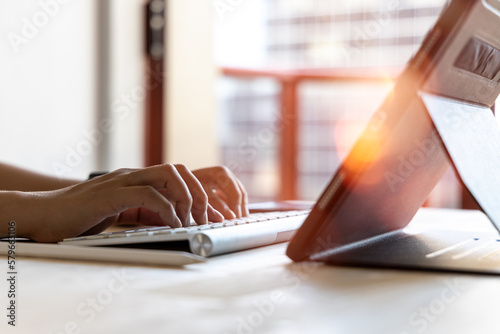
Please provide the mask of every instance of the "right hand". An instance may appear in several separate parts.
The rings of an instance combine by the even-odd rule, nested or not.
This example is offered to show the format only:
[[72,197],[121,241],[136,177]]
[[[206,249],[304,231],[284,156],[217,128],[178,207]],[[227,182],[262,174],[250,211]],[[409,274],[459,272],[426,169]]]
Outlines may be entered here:
[[16,218],[19,224],[29,224],[29,228],[23,229],[28,231],[25,236],[36,241],[51,242],[81,235],[99,233],[119,220],[126,219],[130,222],[152,225],[164,225],[174,227],[186,226],[190,224],[190,212],[197,224],[206,224],[210,221],[214,222],[221,221],[225,218],[208,203],[208,197],[198,179],[183,165],[166,164],[140,169],[121,169],[76,185],[56,190],[43,192],[22,193],[30,209],[22,213],[20,218]]

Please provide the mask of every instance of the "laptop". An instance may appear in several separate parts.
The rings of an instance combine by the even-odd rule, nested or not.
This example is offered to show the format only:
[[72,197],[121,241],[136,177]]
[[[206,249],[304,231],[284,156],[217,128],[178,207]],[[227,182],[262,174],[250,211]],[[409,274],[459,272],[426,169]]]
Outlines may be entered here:
[[500,91],[500,0],[453,0],[447,6],[415,55],[410,61],[390,94],[369,122],[367,128],[357,141],[287,248],[287,255],[294,261],[320,261],[332,264],[500,273],[500,262],[496,256],[500,253],[500,239],[497,233],[477,234],[436,229],[410,232],[406,227],[445,171],[452,165],[467,188],[498,230],[500,226],[500,131],[491,110]]
[[[176,229],[153,227],[66,239],[59,244],[65,247],[110,249],[173,250],[192,253],[200,258],[291,240],[286,253],[294,261],[321,261],[333,264],[384,266],[489,272],[500,272],[499,265],[486,266],[484,261],[446,261],[452,250],[458,250],[471,238],[479,242],[480,237],[446,231],[409,231],[405,228],[428,196],[432,189],[452,163],[475,198],[495,224],[500,227],[500,214],[491,205],[492,199],[500,189],[500,180],[497,190],[484,191],[484,184],[492,184],[492,177],[477,177],[476,169],[486,160],[491,159],[495,145],[500,148],[500,140],[491,108],[499,93],[500,0],[454,0],[448,5],[399,79],[393,91],[372,118],[367,127],[312,209],[261,213],[244,218],[213,224]],[[480,129],[457,129],[460,134],[468,133],[470,143],[457,142],[456,135],[448,130],[476,124]],[[497,234],[480,235],[489,246],[498,238]],[[476,155],[472,165],[466,152],[474,151]],[[489,135],[485,137],[483,132],[487,127]],[[478,140],[478,131],[484,138]]]

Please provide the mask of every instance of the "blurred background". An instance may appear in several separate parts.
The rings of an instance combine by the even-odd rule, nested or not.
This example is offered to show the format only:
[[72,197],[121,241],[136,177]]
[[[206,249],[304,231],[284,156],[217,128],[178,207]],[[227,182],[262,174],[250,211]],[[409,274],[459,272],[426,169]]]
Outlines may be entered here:
[[[160,0],[151,0],[148,14],[161,13],[160,18],[146,14],[145,0],[24,0],[0,2],[0,119],[1,161],[62,177],[86,178],[91,171],[143,166],[159,162],[184,163],[191,169],[222,164],[231,168],[246,186],[252,202],[283,199],[316,200],[369,118],[390,90],[398,74],[417,49],[444,6],[444,0]],[[451,169],[427,200],[428,206],[464,207],[463,192]],[[147,36],[155,29],[162,32],[163,45],[154,44]],[[161,104],[149,103],[159,89],[163,92]],[[152,111],[162,118],[147,119]],[[149,150],[158,153],[155,159],[147,155]],[[160,131],[163,137],[153,137]]]

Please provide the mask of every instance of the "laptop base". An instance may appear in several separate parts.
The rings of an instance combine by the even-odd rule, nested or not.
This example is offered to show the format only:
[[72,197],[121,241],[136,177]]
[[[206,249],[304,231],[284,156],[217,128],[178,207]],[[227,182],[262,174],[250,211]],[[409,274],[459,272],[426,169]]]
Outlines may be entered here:
[[376,237],[339,248],[315,257],[314,260],[337,265],[362,266],[439,271],[446,271],[500,275],[500,236],[494,232],[475,232],[442,230],[424,231],[401,230],[384,234]]

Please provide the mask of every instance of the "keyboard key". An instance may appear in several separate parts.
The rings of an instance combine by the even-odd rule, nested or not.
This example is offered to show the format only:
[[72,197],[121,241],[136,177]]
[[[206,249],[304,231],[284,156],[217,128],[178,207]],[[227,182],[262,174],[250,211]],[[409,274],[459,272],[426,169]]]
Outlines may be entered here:
[[149,232],[135,232],[131,233],[127,233],[126,236],[129,237],[133,237],[148,236],[149,234]]
[[112,239],[110,238],[121,238],[125,237],[125,234],[123,233],[110,233],[108,237],[108,238]]
[[173,231],[171,232],[176,233],[187,233],[188,229],[184,228],[176,228],[171,230]]
[[85,240],[89,240],[104,239],[109,238],[109,235],[105,235],[97,234],[98,235],[93,235],[84,237]]
[[174,229],[165,229],[161,230],[153,231],[154,234],[172,234],[172,230]]

